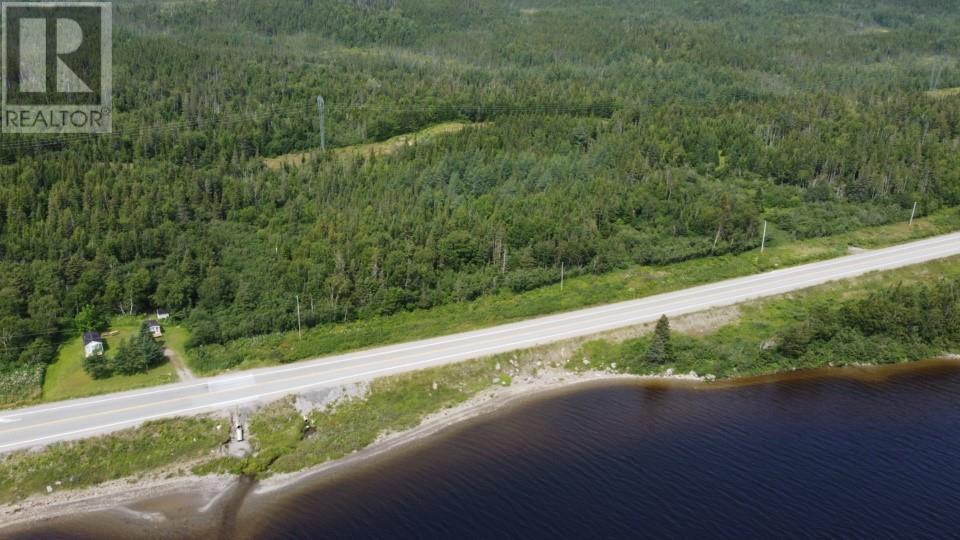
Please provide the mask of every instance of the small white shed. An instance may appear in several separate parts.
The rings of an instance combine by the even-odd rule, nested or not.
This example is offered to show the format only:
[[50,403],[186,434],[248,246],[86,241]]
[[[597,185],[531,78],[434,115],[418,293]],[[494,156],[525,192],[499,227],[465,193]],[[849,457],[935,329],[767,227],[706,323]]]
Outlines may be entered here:
[[83,341],[85,357],[90,357],[96,355],[102,354],[104,350],[104,345],[102,337],[99,332],[91,331],[83,333]]

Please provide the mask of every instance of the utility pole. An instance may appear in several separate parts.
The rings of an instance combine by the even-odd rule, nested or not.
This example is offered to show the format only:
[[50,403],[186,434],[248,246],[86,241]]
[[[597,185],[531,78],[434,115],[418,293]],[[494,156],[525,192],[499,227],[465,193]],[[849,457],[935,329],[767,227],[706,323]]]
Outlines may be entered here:
[[765,242],[767,234],[767,221],[765,220],[764,222],[763,235],[761,247],[761,254],[764,253],[765,249]]
[[909,225],[912,226],[915,216],[917,208],[918,203],[919,202],[915,201],[911,215]]
[[563,260],[561,263],[561,279],[560,288],[562,292],[564,288],[564,270],[565,268]]
[[298,328],[298,339],[302,339],[301,320],[300,310],[299,295],[296,295],[297,312]]
[[317,96],[317,101],[319,116],[320,128],[321,146],[321,150],[325,152],[325,103],[324,98],[320,95]]

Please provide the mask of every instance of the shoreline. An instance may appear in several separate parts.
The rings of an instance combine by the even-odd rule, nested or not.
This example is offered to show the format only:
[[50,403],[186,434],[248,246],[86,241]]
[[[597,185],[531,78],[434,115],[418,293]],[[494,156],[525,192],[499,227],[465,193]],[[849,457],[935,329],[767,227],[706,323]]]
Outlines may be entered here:
[[589,386],[604,386],[615,381],[646,383],[663,383],[693,387],[706,382],[703,377],[687,375],[666,376],[619,374],[598,371],[580,373],[568,372],[564,375],[553,374],[550,379],[536,379],[486,391],[458,405],[429,415],[418,425],[408,430],[384,434],[368,447],[342,458],[295,472],[274,475],[260,480],[250,494],[252,498],[294,487],[298,484],[315,480],[321,477],[340,473],[388,453],[410,447],[449,429],[532,400],[547,398],[564,392],[580,390]]
[[172,478],[163,478],[164,471],[157,471],[144,478],[123,478],[80,490],[55,492],[47,495],[35,495],[16,503],[0,506],[0,537],[5,533],[17,532],[17,528],[42,524],[63,517],[75,517],[93,513],[118,511],[145,521],[159,522],[167,520],[152,512],[133,509],[138,503],[188,493],[199,500],[208,500],[210,504],[237,484],[237,478],[225,475],[201,477],[191,475]]
[[[138,478],[123,478],[80,490],[67,490],[32,496],[16,503],[0,505],[0,536],[21,527],[41,524],[62,517],[118,510],[131,515],[142,514],[143,519],[157,521],[153,513],[136,511],[129,507],[181,494],[188,494],[198,500],[197,514],[206,513],[241,481],[241,477],[226,475],[197,476],[192,474],[169,478],[170,471],[161,469]],[[537,396],[590,383],[601,384],[617,380],[692,382],[699,383],[702,379],[694,379],[686,375],[673,377],[628,375],[599,372],[565,372],[491,389],[456,406],[429,415],[417,426],[408,430],[385,434],[369,446],[348,456],[299,471],[271,476],[256,482],[249,498],[288,488],[319,475],[351,468],[372,458],[421,441],[448,428]]]
[[895,364],[869,364],[790,371],[760,375],[737,377],[712,381],[704,376],[692,373],[673,375],[643,375],[619,374],[601,371],[569,372],[564,376],[553,375],[552,381],[540,379],[495,389],[494,393],[486,392],[451,408],[429,415],[416,427],[404,431],[385,434],[370,446],[345,457],[296,472],[275,475],[260,480],[249,494],[251,501],[279,490],[294,489],[300,484],[312,482],[345,473],[383,455],[411,447],[447,430],[530,401],[550,398],[595,386],[602,387],[617,382],[652,385],[663,384],[678,388],[706,390],[729,390],[753,385],[833,378],[853,379],[864,382],[882,382],[900,374],[944,367],[960,367],[960,355],[948,354],[929,359]]
[[[596,371],[574,372],[563,370],[551,370],[539,376],[516,381],[511,385],[492,388],[457,405],[428,415],[414,428],[382,435],[372,444],[347,456],[299,471],[275,475],[256,481],[243,499],[238,502],[240,508],[256,506],[260,499],[283,490],[293,490],[337,477],[387,455],[414,447],[447,430],[533,400],[543,399],[593,386],[605,386],[613,383],[664,384],[680,388],[700,390],[727,390],[750,385],[828,378],[847,378],[870,382],[881,382],[893,376],[921,370],[960,366],[960,355],[943,355],[932,359],[888,365],[861,365],[781,372],[772,374],[731,378],[710,382],[704,377],[693,373],[674,375],[634,375]],[[76,491],[68,490],[29,497],[19,502],[0,506],[0,537],[64,519],[82,518],[90,513],[122,513],[130,523],[169,523],[163,512],[146,510],[168,499],[192,498],[196,505],[193,519],[209,518],[215,508],[231,498],[229,494],[245,482],[243,477],[224,475],[197,476],[192,474],[171,477],[171,470],[161,469],[139,477],[124,478]]]
[[[255,502],[256,497],[292,487],[325,474],[344,472],[371,459],[423,441],[444,430],[530,399],[592,383],[599,385],[616,381],[638,381],[701,384],[704,378],[687,375],[669,376],[647,376],[599,372],[560,372],[552,371],[540,377],[490,389],[453,407],[430,414],[418,425],[408,430],[384,434],[368,447],[347,456],[296,472],[274,475],[257,481],[242,505]],[[197,514],[207,513],[221,499],[241,482],[242,477],[227,475],[198,476],[190,474],[168,479],[170,471],[162,469],[137,478],[123,478],[80,490],[68,490],[32,496],[16,503],[0,505],[0,537],[21,528],[47,523],[62,517],[76,517],[92,513],[119,511],[151,521],[157,521],[156,513],[139,511],[129,508],[178,495],[194,497],[198,501]]]

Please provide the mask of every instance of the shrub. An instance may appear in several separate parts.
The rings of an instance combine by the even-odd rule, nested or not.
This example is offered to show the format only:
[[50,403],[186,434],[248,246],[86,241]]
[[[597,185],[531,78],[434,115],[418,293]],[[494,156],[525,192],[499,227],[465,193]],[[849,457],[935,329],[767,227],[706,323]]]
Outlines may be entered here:
[[7,406],[28,402],[39,397],[42,389],[43,377],[46,365],[40,363],[24,363],[8,366],[0,370],[0,405]]
[[957,329],[960,324],[960,284],[952,280],[945,280],[932,285],[896,286],[874,292],[865,298],[848,301],[832,308],[820,306],[812,311],[807,320],[784,328],[778,335],[778,352],[785,357],[823,360],[829,357],[841,358],[851,362],[891,362],[922,357],[936,352],[937,347],[945,348],[955,345],[960,334]]
[[137,349],[139,348],[136,339],[129,339],[121,343],[117,349],[116,353],[110,362],[110,368],[113,373],[121,375],[131,375],[147,371],[148,366],[144,357]]
[[214,317],[204,310],[198,309],[193,313],[188,324],[191,329],[191,335],[186,344],[187,348],[192,348],[208,344],[221,343],[223,338],[219,322]]
[[84,371],[94,379],[102,379],[107,378],[113,375],[113,369],[109,360],[103,354],[95,354],[83,358],[82,365]]

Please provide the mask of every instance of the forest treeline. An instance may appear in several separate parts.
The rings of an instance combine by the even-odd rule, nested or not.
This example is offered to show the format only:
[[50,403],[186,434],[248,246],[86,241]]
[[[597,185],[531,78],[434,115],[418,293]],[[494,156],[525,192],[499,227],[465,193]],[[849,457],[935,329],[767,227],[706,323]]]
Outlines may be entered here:
[[[828,292],[813,293],[813,298],[795,297],[792,312],[773,308],[762,317],[728,327],[725,332],[699,337],[683,335],[671,336],[658,325],[656,334],[614,345],[596,342],[589,348],[593,362],[618,362],[620,370],[644,375],[662,368],[662,364],[684,370],[695,369],[701,374],[715,373],[719,377],[860,364],[888,364],[932,358],[955,350],[960,344],[960,282],[953,276],[921,283],[915,282],[876,287],[869,292],[861,290],[851,297],[840,296],[839,300]],[[785,312],[790,314],[780,327],[764,338],[767,327],[760,320],[781,322]]]
[[[909,218],[915,202],[921,214],[960,203],[960,97],[936,97],[930,90],[959,85],[960,15],[949,2],[860,0],[833,6],[814,1],[606,2],[589,6],[570,0],[533,2],[461,1],[222,0],[192,3],[116,1],[114,67],[117,134],[102,137],[0,138],[0,367],[51,362],[78,312],[89,304],[106,316],[168,308],[189,325],[195,346],[296,328],[296,297],[305,327],[466,301],[502,290],[525,291],[555,282],[562,264],[569,275],[745,251],[759,246],[764,219],[788,237],[806,239]],[[315,98],[326,97],[328,143],[334,147],[379,140],[451,119],[479,123],[472,128],[385,156],[345,159],[323,156],[301,167],[266,169],[261,158],[320,146]]]
[[869,294],[866,298],[844,302],[837,306],[819,305],[811,312],[806,320],[789,326],[779,333],[776,352],[785,357],[802,363],[822,365],[837,361],[849,363],[890,363],[933,356],[954,349],[960,342],[960,282],[954,279],[942,279],[927,285],[899,285]]

